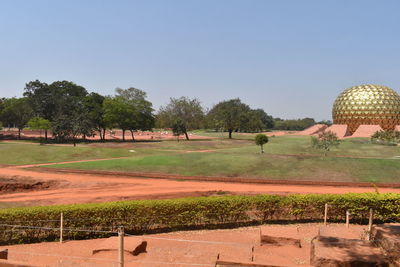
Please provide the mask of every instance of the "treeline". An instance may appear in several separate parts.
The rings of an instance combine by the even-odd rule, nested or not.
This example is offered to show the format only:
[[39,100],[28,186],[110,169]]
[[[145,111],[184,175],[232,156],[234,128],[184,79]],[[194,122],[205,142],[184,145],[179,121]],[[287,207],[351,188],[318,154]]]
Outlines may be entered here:
[[230,139],[233,132],[258,132],[271,129],[288,130],[301,130],[316,123],[313,119],[305,119],[296,121],[276,119],[269,115],[262,109],[253,109],[239,99],[233,99],[219,102],[209,110],[205,110],[198,99],[191,99],[186,97],[176,98],[171,98],[168,104],[160,108],[158,112],[154,110],[151,102],[147,100],[146,92],[133,87],[125,89],[117,88],[114,96],[103,96],[95,92],[89,93],[84,87],[69,81],[56,81],[49,84],[37,80],[26,83],[22,98],[0,98],[0,125],[18,128],[18,138],[25,127],[43,131],[47,141],[49,130],[56,141],[71,140],[75,143],[76,139],[80,137],[84,138],[88,137],[99,136],[101,140],[105,140],[106,130],[115,128],[122,129],[122,137],[124,141],[126,132],[130,132],[134,141],[134,132],[151,130],[155,127],[172,129],[175,136],[184,135],[189,139],[188,131],[204,128],[214,129],[218,131],[227,131]]
[[284,120],[279,118],[275,118],[274,121],[274,130],[289,130],[298,131],[303,130],[307,128],[316,124],[325,124],[329,126],[333,124],[331,121],[321,121],[317,122],[312,118],[308,118],[293,120]]

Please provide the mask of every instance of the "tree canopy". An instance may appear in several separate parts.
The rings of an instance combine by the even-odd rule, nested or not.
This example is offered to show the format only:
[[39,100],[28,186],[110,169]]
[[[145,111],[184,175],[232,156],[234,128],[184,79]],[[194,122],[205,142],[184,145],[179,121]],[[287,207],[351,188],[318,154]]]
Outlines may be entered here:
[[201,128],[203,124],[205,115],[202,107],[199,100],[195,98],[191,99],[186,97],[179,98],[171,98],[169,103],[165,106],[160,108],[160,110],[157,116],[157,125],[162,128],[173,128],[178,126],[183,135],[184,133],[187,140],[189,140],[188,131]]

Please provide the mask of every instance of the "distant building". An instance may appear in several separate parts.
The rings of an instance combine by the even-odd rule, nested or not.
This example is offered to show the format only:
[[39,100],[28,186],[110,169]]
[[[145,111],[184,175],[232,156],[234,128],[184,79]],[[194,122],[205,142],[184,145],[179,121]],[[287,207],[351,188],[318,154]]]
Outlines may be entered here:
[[362,125],[374,125],[379,126],[383,129],[388,130],[395,130],[396,125],[400,125],[400,95],[389,87],[377,85],[359,85],[347,89],[340,94],[335,101],[332,109],[333,123],[337,125],[347,125],[348,134],[351,135]]

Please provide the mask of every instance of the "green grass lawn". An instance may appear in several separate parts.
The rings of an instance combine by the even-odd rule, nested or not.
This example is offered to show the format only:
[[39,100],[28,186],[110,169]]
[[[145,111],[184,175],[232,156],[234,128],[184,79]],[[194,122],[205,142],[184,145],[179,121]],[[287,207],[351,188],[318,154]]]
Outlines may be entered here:
[[[340,146],[329,152],[327,157],[323,156],[321,151],[311,148],[310,137],[300,136],[291,136],[271,137],[269,142],[265,147],[266,154],[260,154],[258,147],[245,134],[246,138],[230,140],[224,137],[210,140],[188,141],[167,141],[156,143],[142,143],[132,144],[136,152],[129,158],[103,161],[53,165],[48,167],[96,170],[109,170],[135,172],[153,172],[186,175],[217,176],[244,177],[274,179],[319,180],[332,181],[395,182],[400,182],[400,159],[394,158],[400,155],[400,147],[372,144],[366,139],[347,139],[341,142]],[[186,153],[186,151],[206,150],[214,150],[210,152],[198,152]],[[123,148],[113,148],[118,151]]]
[[80,160],[88,159],[107,158],[130,156],[133,154],[127,150],[130,149],[123,149],[81,146],[74,147],[71,145],[64,146],[50,145],[41,145],[33,143],[20,142],[12,143],[0,142],[0,164],[15,165],[58,162]]

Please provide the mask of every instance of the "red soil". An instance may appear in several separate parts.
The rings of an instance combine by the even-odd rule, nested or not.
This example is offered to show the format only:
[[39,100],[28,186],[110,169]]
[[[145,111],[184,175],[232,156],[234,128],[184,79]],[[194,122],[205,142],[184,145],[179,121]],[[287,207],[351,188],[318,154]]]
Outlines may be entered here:
[[[200,181],[142,178],[137,178],[126,175],[116,175],[73,173],[59,173],[49,170],[45,172],[40,172],[29,170],[25,170],[12,167],[4,168],[0,168],[0,177],[10,177],[21,176],[44,181],[58,181],[67,184],[65,187],[59,188],[7,194],[0,195],[0,202],[9,202],[33,205],[44,205],[101,202],[137,199],[148,199],[171,198],[194,196],[204,196],[224,193],[235,194],[279,194],[302,193],[329,193],[340,194],[350,192],[375,192],[374,187],[340,186],[308,185],[282,184],[257,184],[226,182]],[[380,192],[393,192],[400,193],[400,188],[380,188]]]
[[370,137],[376,132],[382,130],[381,126],[377,125],[360,125],[357,129],[353,134],[351,137]]
[[[301,248],[290,245],[260,245],[260,227],[249,227],[230,230],[186,231],[163,234],[140,236],[148,243],[147,252],[134,256],[126,252],[125,257],[126,266],[162,267],[167,266],[214,266],[218,255],[223,260],[246,262],[260,263],[278,266],[310,266],[310,244],[313,237],[317,235],[320,224],[299,224],[297,225],[267,225],[263,226],[263,231],[270,232],[283,236],[290,232],[297,231],[301,242]],[[0,249],[9,248],[9,259],[34,264],[45,264],[49,266],[116,266],[117,256],[117,251],[100,252],[94,255],[92,253],[104,239],[96,239],[98,240],[68,241],[62,244],[57,242],[6,246],[0,247]],[[342,225],[333,224],[329,226],[338,236],[348,235],[349,230]],[[351,225],[350,230],[360,238],[365,226]],[[127,239],[136,237],[124,237]]]
[[327,125],[323,124],[316,124],[304,130],[297,133],[297,135],[305,135],[307,136],[317,134],[323,131],[327,128]]
[[[145,131],[144,132],[140,131],[141,132],[135,132],[134,135],[135,140],[173,140],[178,138],[172,135],[172,133],[168,131],[151,132]],[[20,133],[22,138],[35,138],[44,137],[44,133],[40,133],[40,131],[28,130],[24,130]],[[115,130],[113,131],[106,131],[106,140],[122,140],[122,130]],[[16,137],[18,134],[18,130],[1,130],[0,134],[12,136]],[[194,139],[210,139],[213,137],[209,137],[192,134],[189,134],[189,138]],[[97,132],[94,137],[88,137],[85,139],[92,140],[99,140],[100,138]],[[132,139],[131,134],[128,130],[125,134],[125,139],[128,140]],[[185,135],[181,135],[179,139],[185,139]],[[53,135],[50,133],[49,138]]]
[[330,131],[334,133],[341,139],[345,137],[349,134],[347,128],[348,128],[347,125],[333,124],[324,131]]

